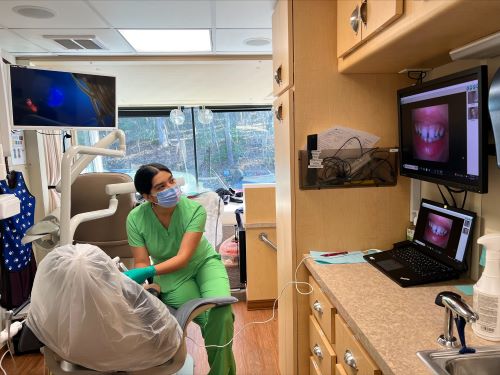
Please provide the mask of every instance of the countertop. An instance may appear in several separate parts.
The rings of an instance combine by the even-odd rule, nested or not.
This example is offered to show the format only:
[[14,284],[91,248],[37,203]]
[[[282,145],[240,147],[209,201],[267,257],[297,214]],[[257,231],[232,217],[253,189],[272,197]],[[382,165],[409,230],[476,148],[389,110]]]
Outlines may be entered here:
[[[449,290],[459,294],[472,306],[472,296],[467,296],[452,286],[456,281],[406,288],[402,288],[368,263],[354,264],[328,265],[317,264],[311,259],[306,259],[305,264],[322,289],[347,323],[357,338],[380,368],[384,375],[409,375],[432,374],[415,353],[419,350],[445,350],[436,341],[438,336],[443,333],[444,319],[444,308],[435,305],[434,301],[437,294],[442,291]],[[498,345],[498,342],[486,341],[476,336],[468,323],[466,330],[467,345],[473,347]]]

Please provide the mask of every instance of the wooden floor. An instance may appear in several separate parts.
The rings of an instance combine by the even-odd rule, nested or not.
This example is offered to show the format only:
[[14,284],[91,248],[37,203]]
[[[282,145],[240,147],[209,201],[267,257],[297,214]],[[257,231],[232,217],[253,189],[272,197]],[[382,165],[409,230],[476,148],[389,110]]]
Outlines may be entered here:
[[[277,319],[266,324],[260,324],[250,325],[234,339],[233,350],[237,366],[237,375],[271,375],[278,374],[278,333]],[[8,375],[46,375],[48,371],[44,370],[44,363],[42,354],[31,354],[14,357],[17,367],[17,371],[14,367],[11,357],[7,354],[2,364]],[[271,317],[272,310],[246,311],[246,302],[239,302],[233,305],[235,316],[235,334],[246,324],[252,321],[264,321]],[[188,351],[194,359],[195,365],[194,375],[203,375],[208,373],[209,369],[205,349],[197,346],[188,339],[187,341]],[[194,339],[198,344],[203,345],[203,340],[198,326],[192,322],[188,328],[188,336]]]

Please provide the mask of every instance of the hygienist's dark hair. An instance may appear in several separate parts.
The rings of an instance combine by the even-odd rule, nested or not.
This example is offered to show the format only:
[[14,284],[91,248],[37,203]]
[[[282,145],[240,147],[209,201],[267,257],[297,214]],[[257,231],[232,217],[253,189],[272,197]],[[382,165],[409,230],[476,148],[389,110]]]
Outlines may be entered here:
[[152,181],[155,175],[161,171],[165,171],[171,174],[171,170],[163,164],[157,163],[149,163],[151,164],[142,165],[137,171],[134,178],[134,185],[138,193],[143,194],[150,194],[152,189]]

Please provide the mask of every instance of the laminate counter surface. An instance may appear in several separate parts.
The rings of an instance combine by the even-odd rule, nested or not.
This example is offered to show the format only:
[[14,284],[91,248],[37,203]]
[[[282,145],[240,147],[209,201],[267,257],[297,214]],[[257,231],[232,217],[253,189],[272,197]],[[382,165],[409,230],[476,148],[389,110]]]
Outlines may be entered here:
[[[437,337],[443,333],[444,319],[444,308],[434,305],[435,297],[440,291],[449,290],[462,295],[466,302],[472,305],[472,297],[464,294],[451,285],[457,281],[406,288],[402,288],[368,263],[354,264],[326,265],[317,264],[311,259],[306,259],[305,264],[324,292],[336,307],[357,338],[380,368],[384,375],[418,375],[432,373],[416,355],[416,351],[444,349],[436,341]],[[499,343],[484,340],[476,336],[468,323],[466,330],[466,338],[468,346],[476,347],[494,345]]]

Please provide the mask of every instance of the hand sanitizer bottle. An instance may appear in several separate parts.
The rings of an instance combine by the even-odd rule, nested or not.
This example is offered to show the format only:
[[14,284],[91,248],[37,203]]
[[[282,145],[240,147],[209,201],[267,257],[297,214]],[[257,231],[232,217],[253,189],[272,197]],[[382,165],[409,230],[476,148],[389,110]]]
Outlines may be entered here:
[[487,340],[500,341],[500,233],[484,235],[477,240],[478,244],[483,245],[486,250],[486,261],[484,270],[480,278],[473,288],[473,307],[479,316],[479,320],[472,324],[472,328],[476,335]]

